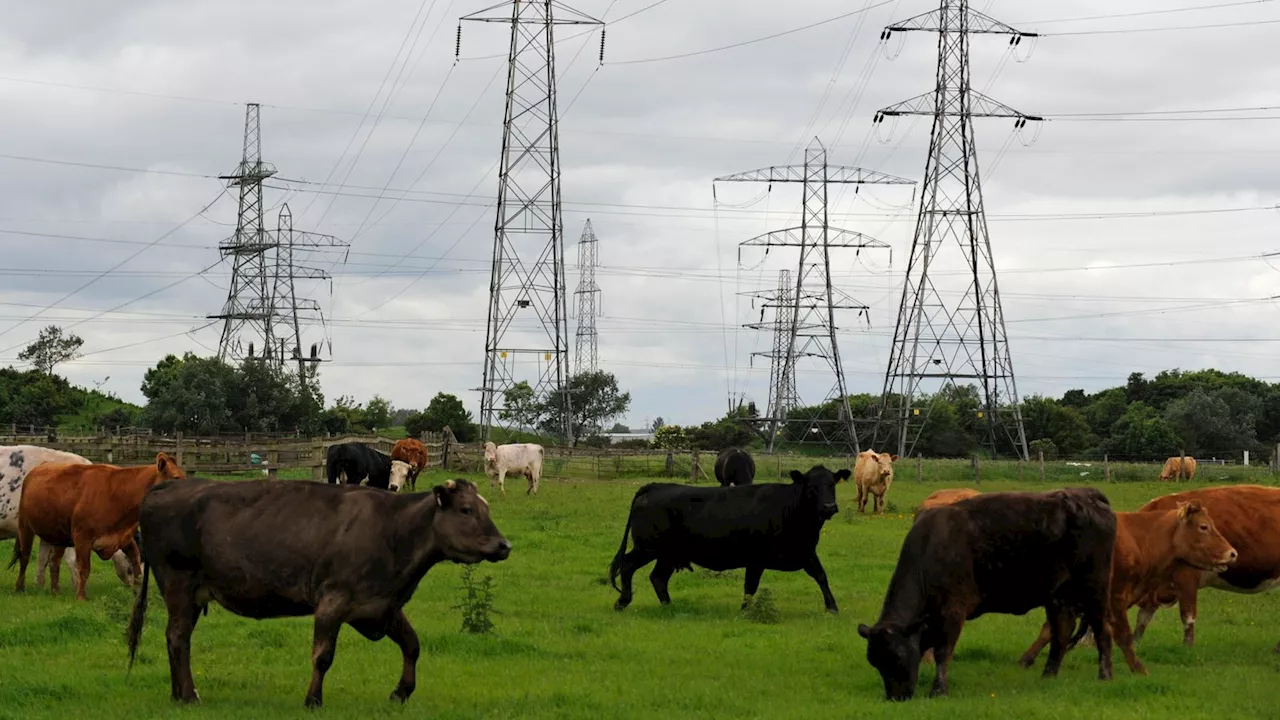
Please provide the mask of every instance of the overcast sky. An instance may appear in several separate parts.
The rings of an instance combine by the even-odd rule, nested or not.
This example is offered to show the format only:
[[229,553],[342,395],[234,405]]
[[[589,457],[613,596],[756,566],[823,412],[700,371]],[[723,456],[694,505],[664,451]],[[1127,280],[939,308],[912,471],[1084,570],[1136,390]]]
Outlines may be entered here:
[[[334,350],[321,376],[326,397],[384,395],[397,407],[422,407],[438,391],[453,392],[475,413],[481,376],[505,74],[506,27],[467,23],[455,67],[456,18],[487,6],[471,0],[125,2],[10,3],[0,30],[0,134],[0,363],[10,363],[45,324],[75,325],[87,356],[60,369],[74,382],[139,402],[142,375],[166,353],[216,351],[221,327],[204,318],[222,309],[231,275],[216,246],[234,230],[237,201],[215,176],[232,172],[240,159],[245,101],[262,103],[263,154],[280,172],[265,191],[269,226],[287,201],[297,227],[351,240],[350,256],[317,255],[333,283],[303,282],[298,291],[321,302]],[[1131,371],[1215,367],[1280,380],[1276,363],[1280,257],[1268,260],[1280,214],[1268,208],[1276,202],[1279,110],[1177,115],[1141,113],[1278,106],[1280,2],[1131,2],[975,0],[974,7],[1019,28],[1047,35],[1011,50],[1004,36],[973,37],[973,87],[1014,108],[1050,119],[1016,134],[1011,119],[976,120],[986,204],[1020,393],[1052,394],[1121,384]],[[760,319],[744,292],[776,285],[778,269],[795,264],[795,250],[738,251],[743,239],[798,224],[799,187],[718,184],[713,203],[713,177],[799,161],[816,135],[836,162],[921,179],[929,138],[929,119],[903,118],[872,128],[875,110],[933,89],[935,35],[905,32],[880,43],[884,25],[936,8],[936,2],[702,0],[653,4],[651,0],[578,0],[575,8],[609,22],[604,66],[598,66],[599,32],[558,43],[564,207],[570,290],[577,284],[577,239],[589,217],[600,240],[600,358],[634,398],[628,421],[700,422],[723,413],[730,393],[767,403],[768,362],[749,353],[769,349],[771,337],[739,326]],[[832,253],[836,286],[870,307],[869,321],[839,317],[841,353],[852,392],[880,392],[918,201],[912,187],[868,186],[856,195],[832,188],[832,224],[880,238],[893,252]],[[866,7],[868,11],[776,39],[683,58],[659,59],[739,43]],[[800,366],[802,398],[819,401],[830,383]],[[1154,14],[1142,12],[1213,4],[1224,7]],[[306,329],[303,344],[322,340],[325,328]],[[315,193],[326,178],[345,195]],[[1195,24],[1227,27],[1145,32]],[[114,272],[65,297],[136,253]]]

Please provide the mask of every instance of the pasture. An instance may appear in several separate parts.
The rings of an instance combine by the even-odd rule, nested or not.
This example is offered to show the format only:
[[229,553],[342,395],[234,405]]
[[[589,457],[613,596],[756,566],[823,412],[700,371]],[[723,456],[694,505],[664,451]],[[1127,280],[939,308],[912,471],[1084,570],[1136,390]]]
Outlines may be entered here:
[[[1042,610],[1020,617],[989,615],[967,624],[952,664],[950,698],[926,698],[932,667],[921,669],[923,691],[905,705],[885,703],[880,678],[868,664],[856,624],[875,621],[914,507],[931,491],[970,483],[916,482],[905,463],[887,498],[889,512],[880,517],[856,516],[852,483],[839,485],[840,514],[827,523],[818,549],[842,613],[828,616],[815,583],[804,573],[766,572],[760,588],[771,591],[779,622],[762,624],[740,615],[742,573],[679,572],[671,581],[672,606],[659,607],[644,569],[636,575],[636,600],[621,614],[611,609],[617,593],[606,583],[607,566],[617,550],[631,495],[645,480],[544,480],[537,498],[525,496],[523,478],[510,482],[506,500],[475,474],[498,526],[515,546],[509,561],[476,566],[476,575],[494,578],[495,629],[487,636],[460,633],[461,566],[446,564],[432,569],[405,610],[423,642],[417,691],[404,707],[386,700],[399,674],[400,653],[390,640],[372,643],[344,627],[325,689],[325,717],[551,718],[762,717],[848,718],[1273,717],[1280,698],[1280,657],[1271,652],[1280,636],[1280,597],[1201,592],[1196,648],[1184,649],[1175,610],[1161,610],[1137,650],[1152,674],[1134,678],[1116,650],[1116,680],[1096,681],[1096,651],[1082,647],[1069,654],[1059,679],[1041,681],[1042,661],[1030,672],[1015,665],[1045,619]],[[311,619],[249,621],[213,605],[195,630],[191,660],[202,705],[180,711],[171,705],[164,639],[165,611],[154,587],[138,664],[127,679],[124,631],[134,592],[120,584],[108,564],[95,558],[88,603],[77,603],[64,567],[61,597],[30,585],[24,596],[13,593],[14,568],[0,573],[0,717],[61,719],[89,712],[97,718],[190,717],[310,717],[302,703],[310,673]],[[1176,489],[1168,482],[1097,483],[1120,511]],[[981,490],[1045,489],[1062,483],[983,481]],[[421,475],[417,489],[424,492],[447,476],[439,471]]]

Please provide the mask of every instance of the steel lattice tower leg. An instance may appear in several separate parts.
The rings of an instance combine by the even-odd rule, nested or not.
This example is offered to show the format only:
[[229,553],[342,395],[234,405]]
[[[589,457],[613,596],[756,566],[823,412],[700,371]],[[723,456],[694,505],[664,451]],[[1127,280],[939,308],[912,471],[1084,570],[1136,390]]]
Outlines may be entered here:
[[267,253],[276,243],[264,230],[262,181],[276,173],[274,166],[262,161],[259,104],[251,103],[246,106],[246,116],[242,159],[235,174],[220,177],[228,181],[228,187],[239,187],[238,219],[235,234],[220,245],[221,256],[233,258],[233,271],[227,299],[221,313],[209,317],[225,320],[217,354],[220,359],[234,363],[253,356],[256,342],[264,357],[274,357],[272,326],[271,275]]
[[[976,381],[980,386],[975,419],[984,427],[985,441],[994,456],[1005,450],[1027,458],[1027,446],[983,203],[973,122],[974,117],[1016,117],[1016,128],[1039,117],[1024,115],[973,90],[970,85],[969,40],[971,34],[1008,34],[1013,45],[1027,35],[969,8],[968,0],[942,0],[939,9],[888,27],[882,39],[897,31],[928,31],[940,34],[935,91],[879,111],[874,122],[897,115],[928,115],[934,119],[917,222],[883,392],[881,421],[876,442],[896,442],[900,456],[910,455],[929,416],[933,400],[941,396],[962,397],[968,392],[956,381]],[[965,279],[957,286],[944,285],[948,273]],[[931,384],[930,402],[921,402],[926,381]]]
[[575,357],[579,372],[596,370],[598,366],[598,337],[596,323],[599,311],[598,301],[601,291],[595,279],[595,272],[598,260],[598,240],[588,218],[579,243],[579,285],[574,294],[577,296],[577,317]]
[[[821,359],[834,382],[820,404],[801,405],[797,393],[792,393],[787,414],[772,413],[783,405],[774,403],[766,421],[769,427],[769,452],[773,452],[778,436],[777,426],[784,425],[783,439],[790,442],[821,444],[845,454],[857,454],[859,446],[837,341],[834,310],[856,310],[864,314],[868,309],[831,285],[830,250],[834,248],[888,248],[885,244],[859,233],[829,227],[828,216],[828,187],[832,184],[914,184],[909,180],[857,168],[828,165],[826,150],[816,138],[806,150],[804,165],[766,168],[717,178],[715,182],[740,182],[797,183],[803,186],[802,226],[774,232],[740,243],[744,246],[787,246],[800,248],[793,291],[788,297],[770,297],[767,292],[755,295],[765,298],[764,308],[774,307],[786,312],[790,322],[778,376],[795,386],[797,360],[804,357]],[[766,330],[770,326],[757,323],[746,326]]]
[[[790,269],[779,270],[778,287],[771,296],[765,296],[766,303],[772,303],[776,314],[771,325],[773,334],[773,347],[771,352],[754,354],[770,358],[770,380],[767,416],[767,434],[770,452],[778,435],[778,426],[796,405],[798,399],[795,384],[795,363],[789,361],[795,313],[794,288]],[[762,323],[748,326],[760,329],[767,327]]]
[[507,392],[517,386],[515,360],[523,356],[537,366],[531,385],[535,399],[549,399],[561,408],[559,434],[567,444],[573,444],[569,387],[570,371],[556,92],[554,27],[558,25],[601,25],[600,21],[573,11],[552,0],[514,0],[507,16],[485,16],[502,4],[461,19],[511,24],[509,64],[501,155],[481,403],[482,440],[488,440],[494,423],[517,426],[526,422],[518,408],[507,407]]

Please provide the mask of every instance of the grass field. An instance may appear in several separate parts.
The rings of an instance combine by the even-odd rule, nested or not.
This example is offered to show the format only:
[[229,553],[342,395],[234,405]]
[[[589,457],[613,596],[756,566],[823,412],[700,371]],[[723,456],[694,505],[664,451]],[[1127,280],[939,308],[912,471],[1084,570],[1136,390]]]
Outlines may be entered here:
[[[934,718],[1205,718],[1275,717],[1280,704],[1279,659],[1271,650],[1280,638],[1280,597],[1202,592],[1196,648],[1183,648],[1175,611],[1161,611],[1138,650],[1152,675],[1132,677],[1117,650],[1115,681],[1096,681],[1096,651],[1085,647],[1070,654],[1058,679],[1041,681],[1038,669],[1023,671],[1014,663],[1035,636],[1044,615],[986,616],[967,625],[952,663],[950,698],[929,700],[924,691],[904,706],[885,702],[879,677],[865,661],[865,642],[855,633],[858,622],[874,622],[915,504],[942,484],[899,481],[890,491],[890,513],[880,517],[855,516],[853,486],[839,486],[840,514],[826,525],[819,550],[841,609],[839,617],[824,613],[820,592],[806,574],[766,572],[761,587],[772,591],[780,622],[765,625],[739,616],[742,573],[679,572],[671,582],[672,606],[659,607],[643,569],[636,577],[636,601],[622,614],[611,610],[616,594],[605,579],[608,563],[617,549],[630,497],[642,481],[545,481],[536,499],[523,494],[522,480],[509,483],[506,500],[485,489],[496,523],[515,546],[509,561],[475,568],[495,578],[495,631],[478,637],[460,632],[461,566],[436,566],[406,609],[422,640],[418,690],[404,707],[386,701],[399,675],[399,650],[389,640],[373,643],[344,628],[325,688],[324,717],[551,718]],[[180,710],[170,704],[162,601],[152,601],[138,663],[126,679],[123,632],[133,597],[105,564],[95,559],[87,604],[34,587],[21,597],[12,592],[15,570],[0,571],[0,717],[24,718],[249,718],[310,717],[302,703],[310,673],[310,618],[256,621],[236,617],[214,604],[195,632],[192,655],[201,706]],[[1117,509],[1128,510],[1172,489],[1168,483],[1099,484]],[[984,481],[984,491],[1048,486]],[[419,490],[443,478],[422,476]],[[922,683],[931,681],[932,669],[923,668]]]

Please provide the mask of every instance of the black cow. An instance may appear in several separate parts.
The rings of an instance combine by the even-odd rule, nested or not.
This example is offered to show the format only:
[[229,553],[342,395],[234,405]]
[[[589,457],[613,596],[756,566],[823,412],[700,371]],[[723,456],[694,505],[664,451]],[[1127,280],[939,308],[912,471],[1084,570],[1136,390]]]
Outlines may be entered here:
[[[699,488],[676,484],[653,483],[641,487],[633,497],[620,548],[609,568],[610,582],[620,594],[614,609],[624,610],[632,601],[632,576],[637,570],[656,560],[650,579],[661,604],[669,604],[668,581],[675,571],[697,565],[715,571],[746,568],[743,609],[757,590],[763,570],[791,571],[804,570],[819,584],[828,612],[839,612],[816,550],[823,524],[838,512],[834,485],[850,476],[848,468],[833,473],[819,464],[803,474],[793,469],[791,485],[774,483],[718,488]],[[626,552],[629,533],[635,544],[631,552]]]
[[905,537],[877,624],[857,627],[860,635],[868,640],[866,657],[882,676],[888,700],[905,700],[914,696],[922,649],[932,649],[937,667],[931,695],[946,695],[948,664],[965,622],[987,613],[1022,615],[1037,607],[1044,607],[1054,634],[1043,676],[1056,676],[1079,613],[1098,638],[1099,679],[1111,679],[1111,633],[1104,621],[1117,521],[1106,497],[1096,489],[1070,488],[1042,493],[1010,492],[985,494],[922,511]]
[[752,483],[756,470],[754,460],[748,452],[740,448],[728,448],[719,453],[714,466],[715,477],[722,487],[729,486],[748,485]]
[[389,637],[403,650],[403,672],[390,699],[404,702],[415,690],[419,640],[403,610],[428,570],[441,561],[469,564],[506,560],[512,547],[490,520],[488,504],[467,480],[450,480],[428,493],[399,495],[353,485],[251,481],[230,483],[190,479],[156,485],[141,501],[140,522],[144,567],[141,589],[133,607],[127,633],[131,669],[146,615],[148,579],[153,572],[168,610],[167,642],[173,700],[198,702],[190,667],[190,640],[198,618],[212,600],[237,615],[256,619],[314,615],[313,673],[305,704],[309,707],[321,706],[324,675],[333,662],[337,636],[344,622],[371,641]]
[[390,456],[359,442],[350,442],[330,446],[327,451],[326,462],[327,481],[331,484],[339,483],[343,475],[347,484],[359,484],[367,478],[367,486],[388,490],[391,479],[392,461]]

